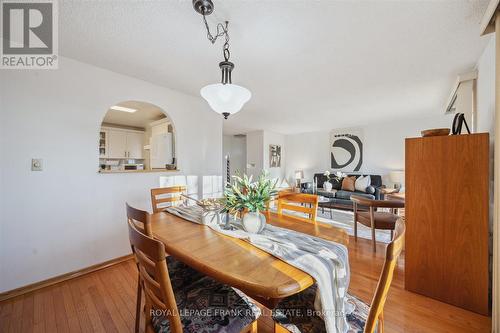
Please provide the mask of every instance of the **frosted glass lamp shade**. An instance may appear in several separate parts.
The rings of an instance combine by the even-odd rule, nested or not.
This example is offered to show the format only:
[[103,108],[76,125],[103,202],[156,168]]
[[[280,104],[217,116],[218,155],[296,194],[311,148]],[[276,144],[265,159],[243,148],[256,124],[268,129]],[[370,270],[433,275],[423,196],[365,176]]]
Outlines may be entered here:
[[208,103],[214,111],[220,114],[233,114],[241,110],[243,106],[251,97],[251,92],[246,88],[233,84],[225,84],[220,83],[216,84],[212,84],[204,87],[200,90],[201,95]]

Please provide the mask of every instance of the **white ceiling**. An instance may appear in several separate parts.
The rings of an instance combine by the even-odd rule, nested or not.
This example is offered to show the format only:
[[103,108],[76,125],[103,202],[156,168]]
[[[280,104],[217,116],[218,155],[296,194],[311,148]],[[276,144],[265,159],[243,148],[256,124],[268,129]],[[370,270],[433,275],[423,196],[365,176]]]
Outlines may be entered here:
[[115,125],[140,128],[146,129],[153,121],[162,119],[166,117],[161,108],[155,105],[148,103],[137,101],[124,101],[115,105],[138,110],[132,113],[109,109],[105,115],[103,122],[107,125]]
[[[249,88],[254,95],[241,112],[231,117],[225,124],[226,133],[239,133],[257,129],[265,129],[283,133],[290,133],[329,129],[397,118],[439,114],[443,109],[457,74],[471,70],[486,44],[487,37],[479,38],[479,23],[489,0],[465,1],[456,0],[442,1],[401,1],[215,0],[215,13],[209,17],[212,28],[216,20],[230,20],[231,58],[235,65],[232,82]],[[198,96],[200,87],[220,81],[221,41],[215,47],[208,42],[200,15],[192,10],[191,0],[148,1],[75,1],[60,1],[60,51],[62,55]]]

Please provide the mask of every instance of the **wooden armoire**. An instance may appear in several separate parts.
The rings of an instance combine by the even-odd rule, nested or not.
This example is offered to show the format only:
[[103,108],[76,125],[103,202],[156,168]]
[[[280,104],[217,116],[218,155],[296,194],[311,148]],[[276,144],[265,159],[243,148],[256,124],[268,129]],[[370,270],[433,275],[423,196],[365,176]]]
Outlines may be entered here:
[[405,289],[466,309],[485,315],[489,313],[488,289],[489,283],[489,256],[488,252],[489,236],[489,135],[485,133],[465,135],[442,136],[406,139],[405,156],[406,199],[405,208],[407,230],[406,235],[405,262]]

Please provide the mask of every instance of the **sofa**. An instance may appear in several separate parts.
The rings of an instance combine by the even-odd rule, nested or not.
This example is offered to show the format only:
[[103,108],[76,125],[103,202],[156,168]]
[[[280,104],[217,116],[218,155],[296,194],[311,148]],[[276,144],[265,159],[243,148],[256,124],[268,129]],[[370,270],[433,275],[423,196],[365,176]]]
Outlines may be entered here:
[[[331,199],[326,203],[321,203],[320,206],[324,207],[341,209],[352,210],[353,208],[353,202],[349,199],[353,194],[371,199],[380,200],[384,199],[381,191],[382,187],[382,175],[370,175],[371,184],[366,188],[366,192],[358,191],[347,191],[341,189],[342,180],[338,181],[332,177],[331,182],[335,191],[331,191],[331,192],[323,190],[323,184],[327,179],[322,173],[318,173],[313,176],[317,181],[317,194]],[[306,193],[313,193],[315,189],[309,188],[302,191]],[[348,176],[354,176],[358,177],[362,175],[358,174],[348,174]]]

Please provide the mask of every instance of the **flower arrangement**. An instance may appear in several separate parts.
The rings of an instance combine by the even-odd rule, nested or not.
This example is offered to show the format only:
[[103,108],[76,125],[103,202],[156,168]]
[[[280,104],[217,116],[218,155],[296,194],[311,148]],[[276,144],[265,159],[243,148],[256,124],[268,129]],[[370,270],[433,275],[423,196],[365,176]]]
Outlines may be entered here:
[[256,182],[252,182],[252,176],[248,177],[246,174],[242,176],[237,175],[233,176],[233,183],[228,185],[224,193],[225,205],[226,210],[230,213],[235,213],[245,209],[251,212],[258,212],[266,210],[267,203],[271,198],[277,194],[276,185],[277,181],[274,181],[268,178],[268,174],[264,171],[258,178]]
[[339,181],[343,178],[346,177],[346,174],[340,171],[338,171],[332,176],[331,172],[328,170],[327,169],[324,173],[324,176],[326,176],[328,182],[333,178]]

